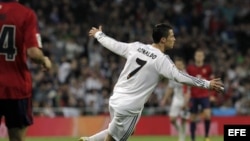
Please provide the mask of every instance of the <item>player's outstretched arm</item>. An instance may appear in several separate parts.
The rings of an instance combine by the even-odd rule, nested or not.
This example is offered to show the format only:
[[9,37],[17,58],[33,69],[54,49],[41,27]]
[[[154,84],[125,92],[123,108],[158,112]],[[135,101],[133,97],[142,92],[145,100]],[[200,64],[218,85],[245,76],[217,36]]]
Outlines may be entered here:
[[161,106],[165,106],[167,102],[173,93],[173,88],[168,87],[165,92],[164,96],[160,103]]
[[[185,72],[178,70],[174,64],[172,63],[168,57],[166,57],[162,59],[162,62],[160,62],[157,64],[159,69],[160,74],[161,74],[167,78],[168,78],[180,83],[192,86],[194,86],[202,88],[214,90],[219,93],[223,93],[224,89],[224,87],[222,83],[220,78],[216,78],[211,80],[202,79],[190,75]],[[163,64],[165,65],[162,65]]]

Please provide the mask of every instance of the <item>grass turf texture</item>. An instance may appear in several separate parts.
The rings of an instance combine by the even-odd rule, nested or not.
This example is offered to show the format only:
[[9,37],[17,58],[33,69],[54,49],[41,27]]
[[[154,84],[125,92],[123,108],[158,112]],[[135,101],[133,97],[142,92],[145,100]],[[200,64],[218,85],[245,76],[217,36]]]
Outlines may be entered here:
[[[171,136],[133,136],[129,138],[129,141],[176,141],[178,140],[177,137]],[[78,139],[79,138],[71,137],[29,137],[25,140],[28,141],[77,141]],[[221,136],[214,136],[210,137],[211,141],[223,141],[223,137]],[[204,141],[204,138],[202,137],[197,137],[197,141]],[[0,139],[2,141],[9,141],[6,138],[2,139],[1,137]],[[190,139],[188,136],[186,141],[190,141]]]

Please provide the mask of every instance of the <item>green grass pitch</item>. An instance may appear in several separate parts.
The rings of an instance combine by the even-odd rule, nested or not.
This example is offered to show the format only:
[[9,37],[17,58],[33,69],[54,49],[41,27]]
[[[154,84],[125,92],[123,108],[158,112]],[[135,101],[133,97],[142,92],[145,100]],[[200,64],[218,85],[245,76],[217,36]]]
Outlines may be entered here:
[[[178,141],[177,137],[169,136],[134,136],[130,137],[129,141]],[[44,138],[46,137],[41,137],[37,138],[39,137],[34,138],[29,137],[25,140],[28,141],[77,141],[78,139],[79,138],[69,137],[50,137]],[[211,141],[223,141],[223,137],[221,136],[212,136],[214,137],[210,137]],[[204,141],[204,138],[202,137],[197,137],[197,141]],[[0,139],[2,141],[9,141],[6,138],[2,140],[0,137]],[[188,136],[186,141],[190,141],[190,139]]]

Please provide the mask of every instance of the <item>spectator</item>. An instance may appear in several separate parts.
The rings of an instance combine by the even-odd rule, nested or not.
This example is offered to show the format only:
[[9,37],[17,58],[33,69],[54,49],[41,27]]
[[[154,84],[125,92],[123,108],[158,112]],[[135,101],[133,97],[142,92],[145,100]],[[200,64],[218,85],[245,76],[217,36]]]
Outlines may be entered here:
[[[249,58],[250,54],[249,43],[250,36],[249,31],[250,23],[249,19],[250,11],[248,7],[250,3],[246,0],[240,2],[236,0],[226,1],[216,1],[212,2],[208,0],[190,2],[185,0],[171,1],[146,1],[139,0],[135,1],[115,0],[111,0],[107,2],[95,0],[89,1],[56,1],[44,0],[40,1],[26,1],[24,5],[28,5],[34,9],[38,16],[42,38],[46,38],[44,46],[53,59],[53,64],[55,64],[55,72],[47,75],[52,80],[58,80],[58,75],[61,81],[53,81],[54,89],[59,93],[63,81],[66,85],[70,85],[69,79],[81,77],[85,83],[91,80],[87,87],[92,87],[93,77],[89,70],[94,70],[97,75],[95,79],[95,86],[100,90],[104,87],[112,88],[118,77],[124,63],[124,60],[107,51],[101,50],[98,44],[87,37],[87,31],[90,25],[96,25],[101,24],[108,28],[104,30],[110,35],[122,41],[127,42],[139,40],[150,44],[151,40],[148,30],[157,22],[161,22],[168,21],[177,26],[174,27],[177,39],[176,48],[167,52],[171,56],[177,55],[181,54],[185,59],[186,63],[191,63],[194,51],[201,45],[206,44],[204,48],[216,75],[223,75],[226,86],[227,96],[221,97],[221,101],[234,98],[232,101],[233,108],[241,95],[245,96],[239,89],[235,89],[242,79],[249,77],[250,63]],[[81,48],[73,58],[71,53],[66,52],[66,45],[69,38],[73,39],[70,44]],[[31,66],[32,73],[35,79],[34,84],[39,84],[44,79],[42,75],[36,71],[38,66]],[[69,58],[77,60],[77,68],[72,68],[71,63],[65,66],[65,58],[69,54]],[[215,108],[222,106],[222,101],[214,104]],[[40,91],[41,88],[34,85],[34,91]],[[65,71],[60,71],[60,75],[56,73],[65,67]],[[156,92],[158,99],[158,90],[162,89],[160,85]],[[123,29],[118,32],[115,31],[118,29]],[[75,75],[76,71],[80,74]],[[247,86],[242,85],[243,89]],[[111,27],[105,25],[114,25]],[[81,13],[85,13],[83,17]],[[160,108],[156,106],[154,109]],[[35,92],[34,96],[38,95]]]

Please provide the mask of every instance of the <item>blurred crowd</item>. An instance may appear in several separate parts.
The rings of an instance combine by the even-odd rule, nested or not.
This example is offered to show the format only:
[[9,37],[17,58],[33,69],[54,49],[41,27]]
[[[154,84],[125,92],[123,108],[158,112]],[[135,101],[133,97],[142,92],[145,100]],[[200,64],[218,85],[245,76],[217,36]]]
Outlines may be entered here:
[[[212,65],[215,76],[222,77],[225,87],[225,95],[216,95],[212,102],[213,108],[234,108],[237,112],[237,114],[244,115],[250,114],[250,14],[250,0],[244,0],[153,0],[43,0],[35,0],[23,3],[30,7],[36,12],[39,22],[39,26],[43,42],[43,50],[52,60],[54,65],[52,70],[48,72],[41,72],[38,66],[28,61],[33,77],[33,98],[34,112],[36,115],[55,116],[60,115],[67,116],[90,115],[108,114],[108,99],[112,93],[112,89],[126,60],[118,56],[99,45],[96,40],[88,37],[88,30],[93,26],[102,25],[104,33],[120,41],[129,42],[140,41],[146,43],[152,43],[151,35],[153,26],[158,23],[163,22],[169,22],[173,25],[176,38],[175,49],[166,52],[172,58],[176,56],[184,57],[186,64],[193,63],[193,53],[197,48],[201,48],[205,51],[206,57],[206,62]],[[154,92],[145,106],[145,110],[143,114],[163,114],[164,110],[159,106],[159,102],[163,95],[167,84],[167,80],[162,80],[158,85]]]

